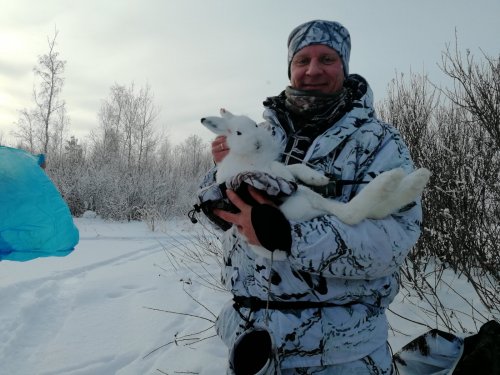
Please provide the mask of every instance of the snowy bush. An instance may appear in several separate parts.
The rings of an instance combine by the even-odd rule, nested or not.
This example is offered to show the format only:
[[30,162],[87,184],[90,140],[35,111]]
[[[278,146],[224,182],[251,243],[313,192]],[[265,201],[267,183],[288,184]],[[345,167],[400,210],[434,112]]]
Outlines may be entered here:
[[411,75],[407,81],[403,76],[394,80],[390,86],[388,99],[380,105],[379,111],[383,118],[397,127],[407,142],[417,166],[424,166],[432,171],[433,175],[423,197],[424,219],[422,237],[411,254],[403,271],[403,286],[408,294],[416,294],[423,300],[432,301],[433,314],[438,326],[457,331],[461,329],[457,311],[446,309],[446,304],[436,293],[437,288],[452,288],[443,284],[442,273],[449,269],[472,285],[480,301],[490,311],[491,316],[478,316],[473,306],[463,301],[464,310],[480,322],[493,318],[500,319],[500,256],[498,250],[500,239],[500,121],[500,59],[486,58],[486,64],[476,64],[468,51],[464,59],[458,51],[451,52],[448,48],[443,54],[442,71],[454,81],[453,90],[439,89],[430,83],[425,75]]

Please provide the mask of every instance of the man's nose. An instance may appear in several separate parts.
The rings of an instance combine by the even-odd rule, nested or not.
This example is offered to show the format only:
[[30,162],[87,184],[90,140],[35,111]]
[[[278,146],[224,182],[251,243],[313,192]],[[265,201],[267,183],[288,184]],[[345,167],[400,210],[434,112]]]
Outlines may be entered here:
[[322,69],[321,65],[319,61],[315,59],[312,59],[309,64],[306,73],[309,75],[314,75],[320,73],[321,73]]

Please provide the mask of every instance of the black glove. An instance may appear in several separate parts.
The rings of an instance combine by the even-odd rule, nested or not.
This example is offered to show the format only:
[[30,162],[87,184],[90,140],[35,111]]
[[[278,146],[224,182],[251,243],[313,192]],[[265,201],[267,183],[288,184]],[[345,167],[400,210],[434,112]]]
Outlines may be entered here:
[[263,247],[270,251],[281,250],[287,253],[290,253],[292,240],[291,233],[291,225],[282,212],[276,207],[266,204],[260,204],[253,207],[251,213],[251,218],[253,227],[259,241]]

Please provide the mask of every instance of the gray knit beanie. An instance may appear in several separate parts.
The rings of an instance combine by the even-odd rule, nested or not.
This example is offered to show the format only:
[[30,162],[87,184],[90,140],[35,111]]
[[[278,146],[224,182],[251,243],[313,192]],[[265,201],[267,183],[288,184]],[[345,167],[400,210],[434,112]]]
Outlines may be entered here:
[[348,30],[338,22],[319,20],[314,20],[297,26],[290,34],[288,40],[288,75],[290,79],[290,68],[293,57],[298,51],[310,45],[325,45],[337,51],[342,60],[344,73],[347,78],[349,71],[349,60],[351,44],[350,37]]

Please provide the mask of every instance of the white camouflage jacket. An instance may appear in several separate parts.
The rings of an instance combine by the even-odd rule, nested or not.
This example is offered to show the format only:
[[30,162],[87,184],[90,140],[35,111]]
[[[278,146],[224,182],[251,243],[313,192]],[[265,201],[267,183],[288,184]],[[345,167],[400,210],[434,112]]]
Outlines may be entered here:
[[[354,226],[346,225],[330,214],[303,222],[292,222],[292,252],[285,261],[274,261],[255,255],[233,227],[224,234],[222,239],[224,262],[222,281],[235,296],[252,296],[266,301],[269,291],[271,301],[325,301],[339,306],[296,310],[270,310],[268,327],[274,338],[283,368],[322,366],[349,362],[366,356],[387,343],[388,327],[385,311],[399,290],[399,268],[409,251],[419,238],[421,223],[421,207],[419,201],[384,219],[378,220],[367,219]],[[408,150],[396,129],[378,120],[374,114],[371,91],[368,87],[366,94],[354,104],[354,108],[313,141],[304,160],[316,168],[344,180],[368,181],[382,172],[398,167],[410,172],[414,168]],[[265,309],[250,312],[248,308],[235,308],[230,300],[222,309],[216,323],[217,332],[230,349],[237,337],[251,324],[263,325]],[[285,144],[286,136],[274,111],[268,107],[263,114],[267,124],[275,127],[276,135]],[[345,185],[338,200],[347,201],[361,189],[364,185]],[[205,178],[203,186],[214,182],[214,168]]]

